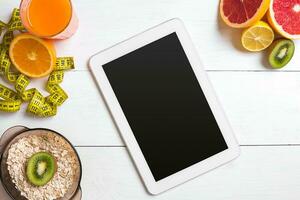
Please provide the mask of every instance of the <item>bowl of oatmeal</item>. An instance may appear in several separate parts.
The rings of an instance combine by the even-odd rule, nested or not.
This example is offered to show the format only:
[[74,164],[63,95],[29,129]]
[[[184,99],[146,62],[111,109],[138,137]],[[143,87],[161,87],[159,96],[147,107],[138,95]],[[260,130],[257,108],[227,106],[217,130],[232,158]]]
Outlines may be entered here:
[[[75,149],[69,141],[62,135],[52,130],[46,129],[29,129],[25,127],[18,126],[7,130],[0,139],[0,150],[1,156],[0,171],[0,176],[3,187],[12,200],[70,200],[81,199],[80,180],[81,182],[82,170],[81,163],[78,155]],[[51,177],[48,176],[48,180],[42,184],[38,185],[33,182],[28,174],[28,167],[32,161],[33,158],[40,159],[35,156],[40,154],[45,154],[50,156],[53,162],[54,162]],[[49,172],[50,168],[40,160],[36,160],[40,163],[32,169],[36,170],[35,175],[37,176],[44,172]],[[1,196],[1,188],[0,190],[0,198]]]

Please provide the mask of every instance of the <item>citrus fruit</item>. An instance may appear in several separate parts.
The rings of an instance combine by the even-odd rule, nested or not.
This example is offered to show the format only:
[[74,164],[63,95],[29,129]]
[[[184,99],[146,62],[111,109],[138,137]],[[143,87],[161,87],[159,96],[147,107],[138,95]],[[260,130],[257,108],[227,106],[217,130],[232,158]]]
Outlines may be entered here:
[[269,46],[270,46],[274,39],[274,33],[271,27],[266,23],[262,21],[259,21],[252,26],[244,30],[241,38],[242,44],[244,48],[250,51],[260,51],[267,48]]
[[231,27],[238,28],[243,28],[248,27],[252,25],[258,21],[264,16],[268,9],[269,8],[270,0],[221,0],[220,3],[220,13],[221,17],[226,24]]
[[271,0],[270,7],[268,14],[268,18],[269,22],[276,31],[283,36],[290,39],[300,39],[300,1],[298,0]]
[[45,76],[51,73],[54,67],[56,60],[56,53],[53,44],[49,41],[44,40],[34,36],[27,33],[18,35],[14,38],[10,45],[9,54],[12,62],[17,69],[22,73],[30,77],[36,78]]

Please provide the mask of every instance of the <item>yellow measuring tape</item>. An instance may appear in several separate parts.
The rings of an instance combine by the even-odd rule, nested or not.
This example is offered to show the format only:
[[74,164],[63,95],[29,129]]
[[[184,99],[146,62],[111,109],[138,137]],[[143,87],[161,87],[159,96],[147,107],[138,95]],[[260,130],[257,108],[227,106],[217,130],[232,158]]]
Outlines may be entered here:
[[7,25],[3,22],[0,20],[0,35],[1,35],[3,30],[4,30]]
[[20,16],[20,12],[19,9],[15,8],[14,10],[13,8],[12,16],[8,24],[8,31],[13,31],[18,30],[20,31],[25,30],[25,29],[22,24]]
[[16,92],[8,88],[3,85],[0,84],[0,98],[5,99],[0,101],[0,110],[7,112],[14,112],[19,110],[20,108],[21,102],[22,104],[21,100]]
[[58,85],[63,81],[64,75],[64,71],[74,69],[74,61],[72,57],[61,57],[57,58],[54,70],[49,76],[45,90],[51,94],[45,98],[36,88],[26,89],[30,82],[29,78],[22,74],[10,71],[12,65],[8,53],[10,44],[14,37],[13,31],[21,31],[25,30],[21,22],[19,9],[14,9],[10,20],[8,24],[0,21],[0,38],[3,32],[5,32],[0,46],[0,74],[10,82],[14,84],[15,91],[1,84],[0,85],[0,111],[9,112],[15,112],[19,110],[23,102],[29,102],[26,110],[27,112],[40,117],[48,117],[56,115],[57,111],[57,107],[62,105],[68,97],[67,93]]

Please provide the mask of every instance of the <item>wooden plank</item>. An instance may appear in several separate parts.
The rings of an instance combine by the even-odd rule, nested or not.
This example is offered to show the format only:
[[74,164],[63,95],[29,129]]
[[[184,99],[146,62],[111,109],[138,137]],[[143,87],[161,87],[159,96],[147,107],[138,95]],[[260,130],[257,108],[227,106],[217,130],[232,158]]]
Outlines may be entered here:
[[299,73],[289,72],[216,72],[214,73],[210,72],[209,75],[222,105],[238,139],[241,144],[291,144],[300,142],[300,125],[299,121],[300,117],[300,84]]
[[180,186],[170,190],[158,196],[153,197],[147,193],[129,156],[125,148],[77,148],[81,157],[83,165],[83,178],[82,182],[83,196],[84,200],[91,199],[112,200],[110,199],[135,200],[145,200],[149,199],[164,200],[193,200],[198,199],[221,200],[231,200],[235,199],[252,200],[262,199],[267,200],[280,200],[285,199],[294,200],[298,200],[300,195],[300,188],[299,184],[300,174],[300,162],[299,158],[300,150],[300,146],[295,147],[242,147],[242,152],[241,156],[232,162],[194,179]]
[[[34,127],[40,127],[49,128],[60,132],[70,139],[70,141],[77,145],[122,145],[122,143],[116,129],[98,90],[89,72],[78,71],[76,72],[69,72],[65,73],[64,81],[61,85],[68,94],[69,98],[62,106],[58,108],[58,112],[56,116],[49,118],[40,118],[29,115],[25,112],[27,105],[25,102],[22,106],[21,111],[14,113],[0,113],[0,134],[6,130],[7,128],[18,124],[33,128]],[[48,94],[44,89],[45,80],[33,80],[27,88],[35,87],[39,89],[46,97]],[[0,83],[4,82],[0,77]]]
[[[175,17],[181,18],[184,22],[201,57],[206,69],[211,70],[269,70],[266,66],[267,56],[261,53],[250,53],[243,50],[240,42],[241,30],[234,29],[227,27],[224,23],[219,20],[218,11],[218,0],[202,2],[197,0],[184,1],[178,0],[153,0],[149,1],[131,0],[122,1],[112,0],[108,1],[88,0],[84,1],[74,0],[74,5],[80,20],[80,27],[77,33],[71,39],[58,42],[56,42],[58,56],[71,55],[75,57],[77,70],[87,70],[87,64],[89,57],[97,52],[162,22]],[[11,0],[1,4],[1,8],[0,19],[7,20],[12,8],[19,6],[19,0]],[[288,66],[282,70],[299,70],[300,60],[296,58],[300,57],[300,49],[296,48],[295,57]],[[296,41],[298,47],[300,45],[300,41]]]
[[[300,144],[300,125],[299,121],[300,117],[300,81],[299,77],[300,73],[282,72],[275,73],[263,72],[209,72],[209,76],[227,116],[232,126],[240,144],[248,145],[259,144]],[[90,73],[86,71],[67,72],[62,86],[68,93],[70,97],[63,106],[59,108],[57,116],[52,118],[44,119],[34,118],[25,114],[26,105],[23,105],[22,111],[12,114],[0,113],[0,133],[9,127],[18,124],[22,124],[31,127],[45,127],[57,130],[64,134],[76,145],[123,145],[102,98],[94,82]],[[34,80],[28,88],[35,87],[42,89],[45,80]],[[4,83],[1,78],[0,83]]]

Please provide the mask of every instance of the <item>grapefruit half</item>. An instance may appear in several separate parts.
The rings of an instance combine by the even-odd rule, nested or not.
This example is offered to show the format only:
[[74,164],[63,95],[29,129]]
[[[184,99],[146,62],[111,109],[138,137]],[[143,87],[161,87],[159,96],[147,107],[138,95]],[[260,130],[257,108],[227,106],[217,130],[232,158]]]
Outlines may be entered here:
[[231,27],[236,28],[243,28],[248,27],[254,24],[258,21],[264,16],[268,9],[270,4],[270,0],[221,0],[220,3],[220,13],[221,17],[226,24]]
[[268,14],[268,20],[271,25],[278,33],[287,38],[292,39],[300,39],[300,0],[271,0],[270,8]]

